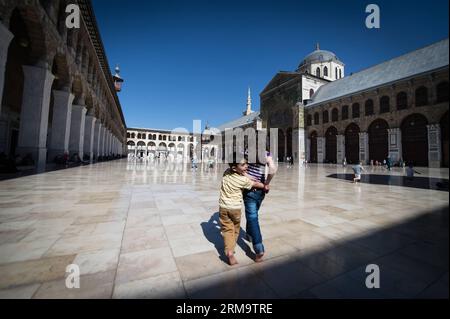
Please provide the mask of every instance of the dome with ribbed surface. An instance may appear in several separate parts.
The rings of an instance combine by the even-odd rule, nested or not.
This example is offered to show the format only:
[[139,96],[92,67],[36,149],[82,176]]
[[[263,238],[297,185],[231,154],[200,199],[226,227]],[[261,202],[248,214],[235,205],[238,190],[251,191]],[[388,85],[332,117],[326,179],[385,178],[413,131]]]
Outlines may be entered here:
[[338,57],[333,52],[325,50],[320,49],[318,44],[317,43],[316,50],[311,53],[305,57],[301,63],[300,62],[299,68],[307,64],[315,63],[319,62],[338,61],[339,61]]

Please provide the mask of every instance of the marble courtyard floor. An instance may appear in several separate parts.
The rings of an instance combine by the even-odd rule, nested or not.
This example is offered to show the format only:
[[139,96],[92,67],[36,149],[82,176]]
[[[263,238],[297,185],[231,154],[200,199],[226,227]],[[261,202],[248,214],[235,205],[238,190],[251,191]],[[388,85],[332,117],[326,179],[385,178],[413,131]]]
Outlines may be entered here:
[[[306,168],[281,166],[261,210],[261,224],[267,252],[264,263],[256,264],[252,261],[253,253],[242,235],[236,252],[239,265],[230,268],[221,258],[222,243],[218,227],[218,187],[224,166],[193,172],[187,166],[134,164],[119,160],[8,180],[0,181],[0,298],[411,298],[448,297],[449,281],[449,192],[437,187],[436,182],[448,179],[449,169],[418,169],[422,174],[413,181],[405,181],[399,168],[389,173],[381,168],[368,172],[360,185],[350,183],[351,169],[327,165],[311,165]],[[80,289],[67,289],[65,285],[66,267],[70,264],[78,264],[81,272]],[[370,263],[380,267],[381,288],[367,289],[365,268]],[[246,223],[243,218],[243,236]]]

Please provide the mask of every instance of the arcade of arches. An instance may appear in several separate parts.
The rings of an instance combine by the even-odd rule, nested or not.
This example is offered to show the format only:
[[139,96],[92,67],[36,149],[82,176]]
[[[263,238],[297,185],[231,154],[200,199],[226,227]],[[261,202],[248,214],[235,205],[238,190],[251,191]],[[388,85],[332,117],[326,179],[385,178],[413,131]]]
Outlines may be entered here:
[[159,159],[167,159],[171,161],[189,162],[196,154],[200,154],[196,149],[201,146],[201,160],[206,162],[212,158],[215,162],[219,155],[218,150],[216,145],[202,145],[197,137],[190,133],[186,132],[174,132],[162,130],[139,129],[129,128],[127,131],[127,150],[128,156],[134,156],[134,158]]
[[29,158],[38,170],[44,170],[47,163],[66,153],[73,155],[77,154],[82,159],[93,161],[101,157],[122,154],[125,142],[126,126],[104,50],[99,39],[99,33],[91,5],[90,0],[78,0],[82,15],[82,23],[79,29],[69,30],[63,26],[66,18],[64,7],[74,1],[45,1],[5,0],[0,5],[0,153],[11,158],[18,156]]
[[[377,119],[370,123],[366,132],[362,132],[358,124],[351,122],[345,129],[343,135],[339,135],[336,127],[330,126],[327,130],[324,138],[318,136],[317,130],[313,130],[309,135],[309,148],[308,157],[310,162],[337,163],[345,158],[348,163],[354,164],[361,160],[366,163],[373,161],[381,162],[389,156],[395,161],[413,162],[417,166],[430,166],[430,147],[429,142],[430,132],[435,132],[440,128],[441,136],[438,150],[441,155],[441,167],[449,167],[449,146],[448,111],[441,118],[438,125],[429,123],[424,114],[414,113],[405,117],[401,122],[400,128],[390,128],[388,122],[383,119]],[[437,139],[438,133],[434,133],[431,139]],[[320,152],[323,148],[326,152]]]
[[342,163],[345,158],[348,163],[354,164],[359,161],[368,164],[372,161],[382,162],[389,157],[395,165],[400,162],[411,162],[417,166],[440,167],[449,167],[449,139],[448,116],[449,99],[448,92],[448,75],[447,71],[437,72],[425,77],[418,77],[406,83],[399,82],[395,85],[372,92],[368,91],[361,94],[310,108],[305,107],[305,120],[306,158],[309,162],[324,163]]

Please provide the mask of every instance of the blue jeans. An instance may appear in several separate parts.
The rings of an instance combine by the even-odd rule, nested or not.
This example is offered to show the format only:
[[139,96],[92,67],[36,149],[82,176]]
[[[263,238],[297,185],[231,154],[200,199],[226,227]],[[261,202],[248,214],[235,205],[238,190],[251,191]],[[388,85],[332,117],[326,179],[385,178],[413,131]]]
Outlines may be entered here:
[[258,254],[264,253],[264,247],[260,228],[259,223],[259,219],[258,214],[261,204],[265,197],[265,192],[262,190],[252,190],[250,191],[244,191],[243,196],[247,223],[246,226],[246,232],[252,242],[255,253]]

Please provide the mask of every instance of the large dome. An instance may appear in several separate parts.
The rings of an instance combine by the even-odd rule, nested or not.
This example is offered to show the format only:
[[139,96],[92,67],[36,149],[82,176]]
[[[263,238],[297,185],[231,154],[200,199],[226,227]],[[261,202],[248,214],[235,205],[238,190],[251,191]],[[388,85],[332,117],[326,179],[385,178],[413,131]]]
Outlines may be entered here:
[[305,57],[303,61],[300,63],[299,68],[304,65],[309,64],[316,62],[320,62],[337,61],[339,60],[335,54],[335,53],[326,50],[322,50],[317,47],[317,49]]

